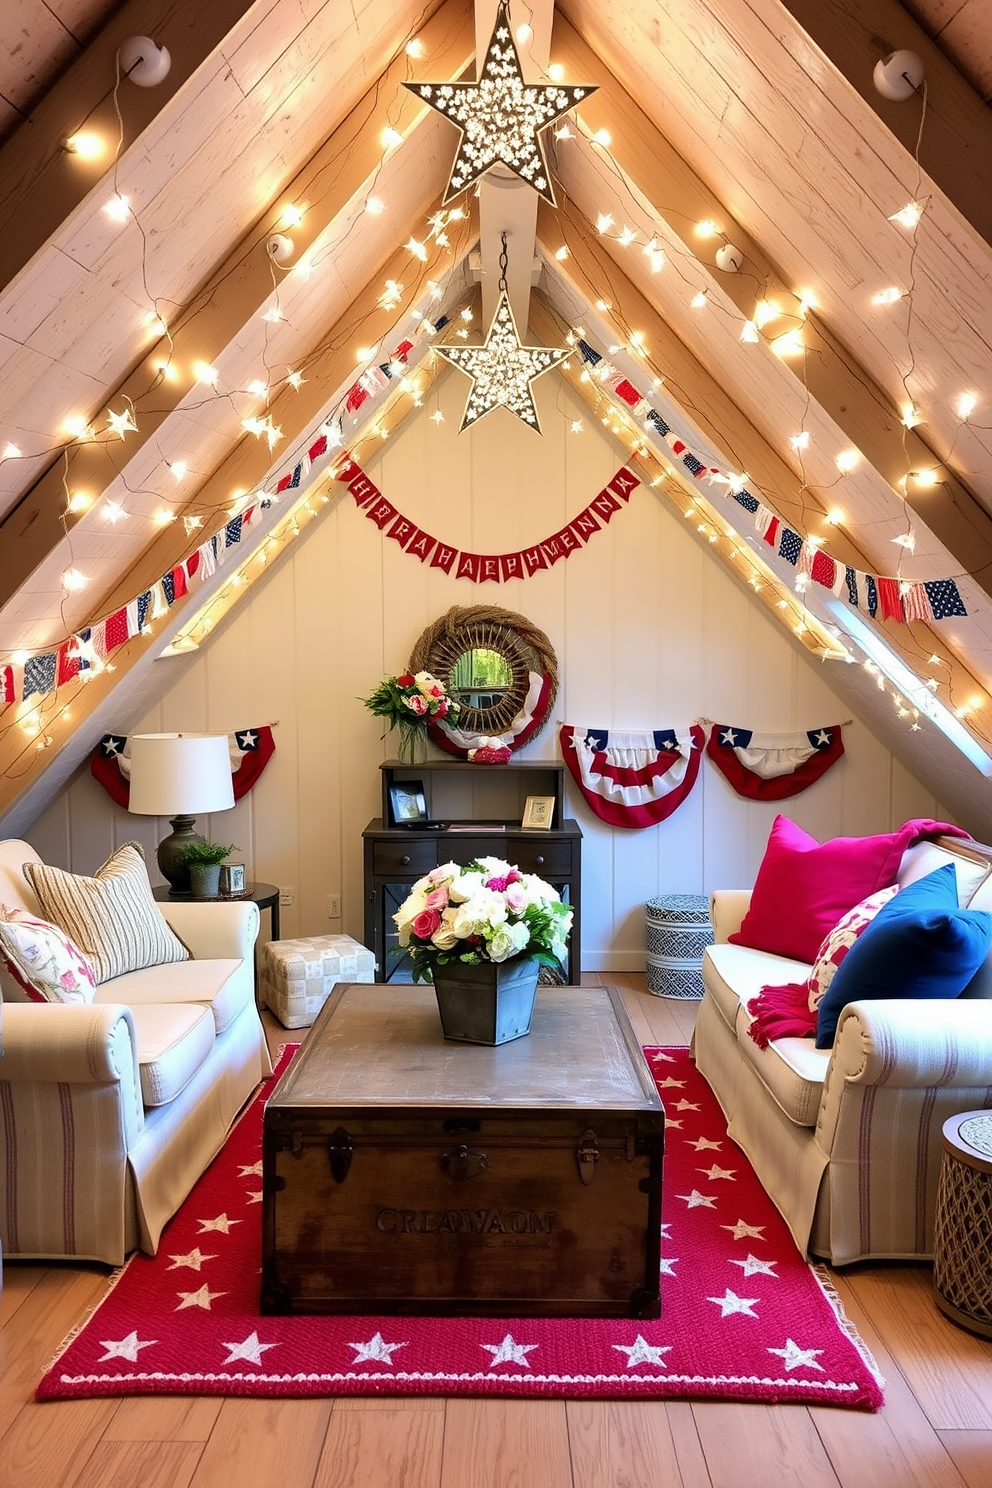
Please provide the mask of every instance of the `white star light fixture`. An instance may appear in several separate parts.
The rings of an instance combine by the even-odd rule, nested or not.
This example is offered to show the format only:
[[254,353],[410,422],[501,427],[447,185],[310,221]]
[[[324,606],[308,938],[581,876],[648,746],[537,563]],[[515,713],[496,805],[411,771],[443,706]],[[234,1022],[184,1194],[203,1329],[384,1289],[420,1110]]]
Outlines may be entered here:
[[473,379],[459,433],[498,407],[504,407],[540,434],[542,430],[533,396],[532,385],[536,378],[557,366],[571,354],[568,348],[524,347],[521,343],[506,291],[504,281],[496,310],[483,345],[476,347],[437,348],[439,354]]
[[404,83],[406,88],[457,126],[461,136],[442,204],[447,204],[497,164],[505,165],[555,207],[556,203],[541,133],[596,89],[594,85],[566,86],[555,84],[525,84],[510,26],[508,0],[501,0],[480,76],[477,82],[431,83]]

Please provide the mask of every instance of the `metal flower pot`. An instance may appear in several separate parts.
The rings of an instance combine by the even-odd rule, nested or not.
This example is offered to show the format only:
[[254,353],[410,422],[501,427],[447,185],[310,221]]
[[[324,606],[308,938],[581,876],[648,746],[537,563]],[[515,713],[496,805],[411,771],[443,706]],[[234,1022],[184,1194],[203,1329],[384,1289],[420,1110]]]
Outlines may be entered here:
[[505,962],[469,965],[459,962],[433,967],[433,983],[445,1039],[497,1045],[529,1034],[538,981],[539,962],[529,956]]

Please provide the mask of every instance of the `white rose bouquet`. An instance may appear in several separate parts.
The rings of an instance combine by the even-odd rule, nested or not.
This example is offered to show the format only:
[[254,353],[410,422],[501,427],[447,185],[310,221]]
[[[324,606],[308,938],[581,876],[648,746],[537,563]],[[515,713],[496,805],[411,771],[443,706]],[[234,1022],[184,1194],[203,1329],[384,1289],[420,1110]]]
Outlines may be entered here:
[[497,858],[484,857],[463,867],[449,861],[417,881],[393,918],[398,928],[400,948],[411,957],[414,981],[432,980],[433,966],[457,962],[475,965],[488,962],[501,963],[528,955],[547,965],[559,965],[565,956],[567,938],[572,922],[572,911],[550,884]]

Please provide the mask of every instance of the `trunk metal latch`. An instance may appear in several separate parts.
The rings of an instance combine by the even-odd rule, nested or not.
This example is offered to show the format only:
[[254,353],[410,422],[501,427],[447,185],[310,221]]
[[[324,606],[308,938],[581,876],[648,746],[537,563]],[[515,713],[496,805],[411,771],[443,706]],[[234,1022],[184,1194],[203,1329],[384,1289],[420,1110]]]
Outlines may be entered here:
[[588,1129],[580,1135],[576,1156],[579,1170],[580,1181],[585,1185],[591,1184],[595,1176],[596,1166],[600,1158],[598,1147],[598,1139],[594,1131]]
[[348,1132],[342,1127],[338,1127],[329,1137],[327,1147],[329,1161],[332,1176],[335,1182],[339,1184],[343,1183],[349,1171],[353,1154],[353,1146]]

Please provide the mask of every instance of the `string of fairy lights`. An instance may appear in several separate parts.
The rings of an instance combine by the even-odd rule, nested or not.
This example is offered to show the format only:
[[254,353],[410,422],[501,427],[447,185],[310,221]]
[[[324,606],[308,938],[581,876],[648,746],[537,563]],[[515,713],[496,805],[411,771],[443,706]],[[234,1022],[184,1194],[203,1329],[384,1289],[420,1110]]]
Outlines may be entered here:
[[[473,122],[465,110],[467,94],[455,101],[449,85],[431,85],[412,77],[412,66],[423,62],[428,53],[420,37],[410,36],[405,43],[410,93],[459,124],[463,137],[450,182],[459,170],[461,183],[404,247],[412,265],[405,282],[388,277],[374,309],[319,338],[279,371],[268,360],[270,339],[288,328],[281,287],[290,273],[306,281],[332,259],[333,217],[326,240],[319,239],[295,262],[293,235],[304,223],[313,201],[286,202],[274,217],[268,245],[272,291],[262,316],[264,332],[260,375],[241,388],[224,390],[216,361],[194,360],[184,373],[177,364],[175,336],[193,326],[207,303],[206,296],[195,297],[168,319],[149,287],[149,244],[134,207],[120,187],[118,168],[124,144],[123,125],[113,155],[109,197],[104,209],[109,224],[135,223],[141,231],[141,277],[148,297],[147,332],[162,344],[152,358],[150,379],[144,395],[112,399],[101,416],[67,415],[52,446],[29,457],[59,457],[65,494],[64,525],[71,559],[62,576],[65,596],[79,593],[88,579],[72,555],[72,523],[98,509],[111,528],[131,517],[122,496],[75,489],[72,478],[73,453],[88,444],[104,445],[114,451],[138,430],[143,411],[158,390],[187,377],[187,393],[177,406],[192,411],[226,397],[232,404],[232,441],[251,435],[274,453],[286,436],[273,411],[273,399],[287,389],[298,391],[334,339],[358,338],[375,313],[397,313],[391,327],[372,343],[355,345],[358,380],[347,387],[318,425],[330,456],[346,442],[357,460],[368,459],[411,408],[422,407],[443,359],[464,363],[475,381],[466,408],[478,389],[478,351],[486,350],[496,328],[496,317],[482,346],[457,346],[468,341],[474,310],[466,292],[446,312],[441,330],[435,308],[445,304],[475,231],[465,196],[488,167],[483,146],[492,133],[474,137],[474,155],[463,146]],[[578,324],[562,327],[565,346],[543,371],[558,364],[586,400],[591,412],[644,468],[650,486],[678,492],[677,502],[684,515],[766,601],[788,614],[794,633],[815,653],[854,659],[846,643],[807,610],[804,590],[794,594],[730,524],[720,506],[686,484],[682,472],[654,446],[626,407],[605,385],[587,377],[579,360],[567,352],[586,328]],[[234,516],[260,497],[280,503],[258,546],[234,567],[174,643],[178,649],[201,642],[243,590],[333,499],[326,481],[281,496],[262,487],[232,493],[227,508],[197,506],[196,498],[178,491],[190,475],[192,462],[179,454],[160,462],[165,493],[150,520],[161,528],[181,518],[184,528],[183,557],[200,546],[212,518]],[[651,274],[682,270],[689,263],[705,268],[711,251],[719,268],[740,273],[746,259],[717,220],[697,221],[691,234],[701,246],[697,254],[682,237],[664,227],[680,215],[677,205],[659,207],[654,232],[631,226],[604,210],[590,226],[621,249],[641,252]],[[546,110],[554,115],[531,123],[530,139],[547,127],[553,142],[550,155],[529,156],[523,178],[554,201],[558,149],[583,147],[596,151],[619,181],[623,177],[607,130],[588,131],[566,115],[595,84],[563,85],[563,69],[554,63],[547,69]],[[817,303],[814,291],[802,289],[775,295],[759,284],[751,315],[740,315],[740,341],[768,347],[777,357],[806,359],[804,328]],[[79,689],[102,670],[113,672],[114,662],[96,657],[92,666],[58,690],[13,703],[11,724],[0,725],[0,735],[16,725],[25,735],[24,767],[29,749],[46,749],[57,742],[59,726],[72,724],[72,706]],[[923,193],[917,140],[918,183],[914,198],[889,216],[896,229],[912,234],[908,287],[886,286],[875,293],[874,303],[884,309],[908,301],[907,330],[908,362],[900,377],[905,395],[900,417],[907,433],[923,419],[909,391],[915,365],[911,338],[915,256],[929,200]],[[627,323],[622,306],[622,290],[605,283],[593,299],[598,313],[619,337],[606,351],[632,357],[650,386],[665,382],[666,368],[655,365],[643,335]],[[366,213],[374,217],[389,209],[375,182],[386,160],[407,143],[407,136],[388,122],[380,135],[382,155],[370,187],[345,230],[352,234]],[[799,467],[799,493],[767,491],[772,505],[804,500],[808,491],[824,495],[824,486],[808,486],[803,459],[811,437],[804,423],[789,439]],[[518,54],[506,34],[509,13],[501,2],[487,58],[499,66],[501,86],[512,73],[510,53]],[[715,308],[723,314],[740,314],[696,275],[684,278],[692,310]],[[931,692],[947,691],[955,670],[954,661],[931,651],[924,683]],[[946,461],[907,469],[903,480],[924,488],[938,483],[954,452],[953,446]],[[954,709],[980,739],[989,737],[978,714],[987,700],[977,694]],[[407,333],[422,353],[415,368],[382,355]],[[852,447],[836,451],[837,482],[859,466],[861,453]],[[907,531],[897,540],[899,576],[916,543],[907,507]],[[892,686],[895,710],[914,729],[919,727],[919,711]],[[964,389],[956,405],[963,429],[979,406],[976,393]],[[835,528],[844,521],[840,507],[803,508]],[[89,158],[97,146],[81,131],[67,146],[82,159]],[[12,439],[0,444],[0,461],[25,459]],[[262,405],[251,412],[233,406],[236,394],[256,398]],[[501,331],[512,352],[524,350],[514,324],[511,336],[504,324]],[[476,417],[506,403],[497,387]],[[863,664],[885,690],[887,684],[876,663],[866,656]],[[21,647],[6,653],[12,666],[22,666],[29,655]],[[572,253],[565,239],[553,255],[562,264]],[[151,635],[156,616],[145,623],[135,640]],[[569,433],[581,436],[584,422],[572,418]],[[519,28],[515,40],[526,47],[528,28]],[[498,104],[490,87],[487,96],[490,113]],[[442,110],[437,99],[440,87],[448,88]],[[303,343],[309,329],[291,326]],[[911,643],[920,662],[924,654],[913,638]],[[444,421],[438,406],[428,418]],[[350,409],[357,390],[364,394]],[[813,533],[810,543],[826,539]],[[126,463],[118,477],[124,484]]]

